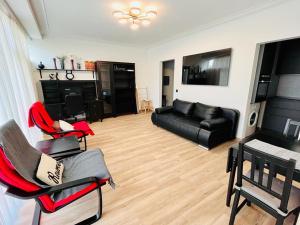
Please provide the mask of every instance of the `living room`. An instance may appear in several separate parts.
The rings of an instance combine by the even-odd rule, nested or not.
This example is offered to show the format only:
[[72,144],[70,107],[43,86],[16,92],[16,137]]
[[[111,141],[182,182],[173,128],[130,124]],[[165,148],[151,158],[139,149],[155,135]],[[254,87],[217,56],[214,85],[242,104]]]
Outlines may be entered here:
[[[299,92],[300,57],[299,0],[230,1],[225,2],[211,1],[88,1],[26,1],[0,0],[0,14],[1,73],[1,109],[0,113],[1,135],[1,158],[15,169],[14,174],[44,192],[39,194],[36,190],[27,194],[7,180],[4,167],[0,169],[0,183],[4,185],[0,193],[0,224],[73,224],[81,222],[85,224],[264,224],[296,224],[300,207],[284,209],[295,197],[299,190],[300,174],[298,163],[300,149],[299,138],[300,116]],[[36,151],[64,166],[61,185],[50,185],[37,175],[43,159],[36,159],[36,168],[29,170],[29,155]],[[247,182],[280,200],[283,205],[270,209],[269,201],[264,201],[243,186]],[[11,127],[19,129],[34,148],[30,147],[23,152],[11,143]],[[80,191],[73,186],[81,184],[74,180],[86,179],[83,174],[94,178],[83,182],[91,182],[98,187],[89,186]],[[280,193],[272,191],[272,181],[280,182],[291,189],[291,194],[285,189]],[[62,189],[69,184],[74,188],[71,200]],[[164,71],[165,62],[172,62],[171,74]],[[41,198],[47,194],[51,198],[51,208]],[[243,175],[243,164],[251,171],[251,176]],[[93,154],[99,154],[99,161],[91,160]],[[170,87],[171,93],[165,94],[165,87]],[[82,175],[76,178],[73,170]],[[77,164],[78,171],[70,166]],[[264,183],[271,179],[271,186]],[[209,76],[218,78],[209,81]],[[186,68],[188,80],[184,78]],[[47,127],[44,122],[52,124]]]

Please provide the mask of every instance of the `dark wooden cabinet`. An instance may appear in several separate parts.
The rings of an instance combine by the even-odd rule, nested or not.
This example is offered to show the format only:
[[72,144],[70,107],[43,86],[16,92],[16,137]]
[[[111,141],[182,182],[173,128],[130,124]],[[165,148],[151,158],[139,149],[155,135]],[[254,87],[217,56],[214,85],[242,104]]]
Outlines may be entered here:
[[293,39],[295,40],[290,40],[282,42],[281,45],[280,53],[279,57],[278,62],[276,73],[280,75],[293,74],[300,74],[300,39]]
[[254,86],[254,91],[252,97],[252,103],[265,101],[268,97],[275,97],[278,84],[279,78],[276,73],[277,62],[280,51],[280,43],[276,42],[274,43],[265,44],[260,46],[260,50],[258,60],[256,75]]
[[98,92],[99,88],[97,82],[94,80],[40,80],[43,92],[44,100],[45,107],[50,116],[55,120],[66,119],[65,104],[65,96],[72,92],[73,93],[79,94],[82,96],[84,104],[84,110],[87,116],[87,120],[91,122],[101,120],[103,119],[103,101],[98,98]]
[[115,116],[123,114],[133,113],[137,112],[136,106],[135,89],[135,64],[131,63],[110,62],[96,61],[96,69],[98,77],[99,87],[100,88],[99,95],[103,99],[104,113],[105,116]]

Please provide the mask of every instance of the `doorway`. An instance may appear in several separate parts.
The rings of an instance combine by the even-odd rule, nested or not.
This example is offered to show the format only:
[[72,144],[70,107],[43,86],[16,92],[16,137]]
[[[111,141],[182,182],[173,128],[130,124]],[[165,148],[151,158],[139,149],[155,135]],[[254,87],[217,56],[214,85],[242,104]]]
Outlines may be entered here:
[[162,62],[162,102],[162,107],[167,106],[171,106],[173,102],[174,81],[174,70],[175,60],[170,60]]

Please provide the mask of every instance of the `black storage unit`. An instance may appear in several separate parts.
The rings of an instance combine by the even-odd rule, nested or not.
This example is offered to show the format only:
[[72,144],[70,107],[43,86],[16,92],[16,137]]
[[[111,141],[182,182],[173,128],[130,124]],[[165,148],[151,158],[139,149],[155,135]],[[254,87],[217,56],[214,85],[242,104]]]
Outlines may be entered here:
[[99,88],[97,82],[94,80],[40,80],[43,92],[44,102],[46,109],[50,115],[54,120],[64,119],[67,118],[64,108],[65,108],[65,96],[71,93],[81,94],[84,102],[85,112],[87,116],[87,120],[91,121],[96,121],[103,118],[103,101],[98,98],[98,94],[97,92]]
[[99,83],[99,96],[103,99],[104,113],[105,116],[115,116],[123,114],[137,113],[136,105],[135,90],[135,64],[131,63],[109,62],[98,61],[96,64],[96,69],[98,77]]
[[[264,44],[260,45],[260,49],[258,59],[256,75],[251,103],[266,101],[267,99],[272,98],[277,96],[277,92],[281,77],[287,75],[300,75],[300,38],[295,39]],[[285,88],[289,88],[288,86]]]
[[300,76],[300,39],[296,39],[292,40],[284,41],[281,43],[280,52],[276,73],[279,75],[290,74],[299,74]]
[[287,119],[291,119],[296,121],[300,121],[300,100],[279,97],[276,97],[268,99],[265,109],[265,111],[262,124],[262,128],[265,129],[271,130],[282,134],[284,130],[287,120]]

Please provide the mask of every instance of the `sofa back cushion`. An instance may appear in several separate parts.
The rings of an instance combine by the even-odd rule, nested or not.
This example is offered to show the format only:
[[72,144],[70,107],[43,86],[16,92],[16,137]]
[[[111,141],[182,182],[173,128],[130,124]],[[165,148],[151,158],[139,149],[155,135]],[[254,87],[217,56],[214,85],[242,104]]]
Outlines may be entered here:
[[193,116],[198,119],[205,120],[213,119],[219,117],[221,113],[221,109],[218,107],[211,106],[199,103],[195,103],[195,107],[193,112]]
[[178,99],[177,99],[173,101],[173,110],[176,112],[186,115],[191,115],[194,105],[194,103],[189,102],[180,100]]

